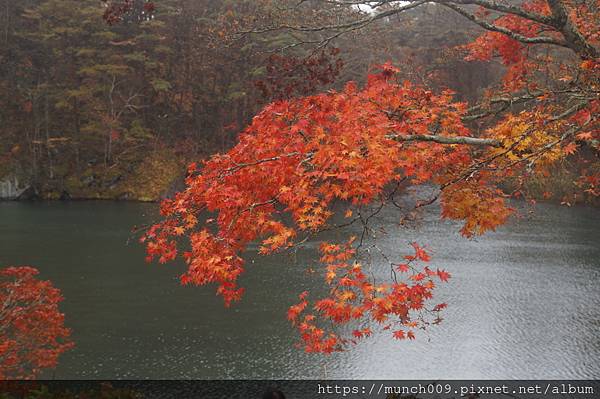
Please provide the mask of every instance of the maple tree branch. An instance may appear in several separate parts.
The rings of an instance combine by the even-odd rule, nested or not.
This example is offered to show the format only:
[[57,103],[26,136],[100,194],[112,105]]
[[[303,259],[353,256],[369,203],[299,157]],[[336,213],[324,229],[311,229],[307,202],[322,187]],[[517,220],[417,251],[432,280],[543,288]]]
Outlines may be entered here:
[[547,122],[548,123],[553,122],[564,119],[585,108],[589,103],[588,101],[583,101],[576,104],[559,114],[550,118]]
[[487,30],[504,34],[517,41],[528,44],[551,44],[570,48],[567,42],[550,37],[541,36],[535,37],[528,37],[520,34],[509,29],[492,24],[479,18],[453,3],[441,2],[439,4],[451,9],[485,29]]
[[263,202],[257,203],[253,203],[249,206],[244,208],[237,212],[236,216],[232,219],[227,228],[228,232],[230,230],[237,221],[242,214],[246,212],[253,212],[255,208],[269,205],[276,204],[277,200],[277,197],[275,197],[271,199]]
[[[552,26],[553,17],[531,12],[519,7],[490,0],[452,0],[453,3],[468,5],[468,4],[477,5],[489,10],[497,11],[508,14],[512,14],[529,20],[543,24]],[[443,1],[436,1],[439,3],[445,2]]]
[[284,154],[277,156],[266,158],[256,160],[256,161],[244,163],[236,163],[232,161],[235,165],[235,166],[228,168],[224,170],[220,177],[221,178],[228,176],[244,168],[252,166],[256,166],[264,163],[277,161],[285,157],[291,157],[301,155],[301,153],[297,152],[293,152]]
[[[496,114],[505,110],[512,105],[536,99],[546,93],[542,91],[535,91],[520,96],[510,97],[495,97],[488,100],[487,103],[475,105],[467,110],[467,115],[462,117],[462,121],[465,122],[471,121],[494,114]],[[485,108],[490,105],[497,105],[497,103],[501,105],[499,109],[495,110]],[[475,114],[473,113],[481,110],[482,112]]]
[[463,172],[456,178],[445,183],[440,186],[440,192],[431,200],[424,205],[428,205],[434,202],[438,198],[442,191],[448,187],[452,186],[462,181],[466,181],[470,179],[478,173],[486,166],[495,160],[511,152],[516,149],[519,144],[533,132],[531,129],[520,136],[511,146],[507,148],[503,151],[496,154],[486,159],[484,159],[472,165]]
[[502,168],[496,170],[505,170],[511,168],[516,165],[524,162],[530,160],[528,167],[532,167],[535,162],[545,153],[564,141],[573,136],[584,128],[588,126],[591,122],[587,122],[587,123],[581,126],[575,126],[563,133],[559,138],[552,142],[547,144],[537,151],[517,160]]
[[387,138],[400,142],[409,141],[416,141],[435,142],[441,144],[461,144],[477,146],[492,147],[502,147],[502,143],[498,140],[463,136],[451,136],[429,135],[404,135],[392,134],[387,136]]
[[565,38],[568,47],[570,48],[583,58],[587,58],[594,59],[600,57],[600,51],[590,44],[579,31],[569,16],[569,12],[562,0],[547,0],[551,10],[553,19],[552,25],[562,33]]
[[[579,91],[565,90],[558,91],[534,91],[521,95],[513,97],[494,97],[470,108],[465,112],[468,114],[461,118],[463,122],[468,122],[492,115],[498,114],[515,104],[525,103],[532,100],[537,100],[545,95],[549,93],[556,95],[561,94],[569,95],[571,99],[583,99],[579,103],[565,111],[564,113],[550,119],[549,122],[555,121],[569,116],[575,112],[580,110],[589,104],[589,101],[593,100],[599,96],[578,96]],[[500,105],[496,110],[491,108],[492,105]]]

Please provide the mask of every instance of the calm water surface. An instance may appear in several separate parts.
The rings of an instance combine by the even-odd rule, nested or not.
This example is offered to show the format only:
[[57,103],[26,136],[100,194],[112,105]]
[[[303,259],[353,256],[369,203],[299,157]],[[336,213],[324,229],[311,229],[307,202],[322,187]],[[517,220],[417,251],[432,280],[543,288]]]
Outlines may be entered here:
[[[349,351],[327,357],[307,355],[293,346],[297,336],[284,318],[287,308],[304,289],[319,290],[323,280],[303,271],[315,261],[314,242],[295,256],[259,257],[252,253],[248,254],[248,271],[241,282],[248,290],[242,302],[226,310],[212,288],[180,287],[177,277],[184,270],[182,264],[145,264],[143,249],[134,239],[128,243],[131,227],[153,220],[157,206],[153,204],[98,202],[0,203],[0,265],[34,265],[63,292],[65,298],[62,307],[78,347],[62,357],[58,368],[46,377],[66,379],[79,378],[109,379],[116,378],[154,379],[257,378],[376,378],[385,379],[436,378],[522,378],[600,378],[600,213],[594,209],[538,205],[533,215],[522,209],[523,217],[475,241],[459,237],[457,224],[439,221],[435,209],[424,215],[421,228],[397,230],[379,243],[389,254],[404,255],[412,239],[429,246],[433,255],[432,267],[446,268],[454,277],[438,291],[437,298],[449,304],[444,322],[417,336],[416,342],[394,342],[387,334],[377,335]],[[390,228],[399,218],[391,210],[378,223]],[[390,273],[386,265],[374,265],[382,279]]]

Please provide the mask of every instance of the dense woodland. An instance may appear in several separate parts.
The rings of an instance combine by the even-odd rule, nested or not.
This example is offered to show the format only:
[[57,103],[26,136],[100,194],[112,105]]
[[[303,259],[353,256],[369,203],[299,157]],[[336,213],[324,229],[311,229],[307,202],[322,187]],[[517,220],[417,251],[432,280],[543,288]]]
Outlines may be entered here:
[[[107,198],[152,200],[164,195],[184,178],[185,164],[230,147],[238,134],[263,105],[279,98],[309,94],[332,87],[342,87],[347,80],[363,81],[371,65],[388,61],[404,66],[407,79],[457,90],[463,99],[475,99],[483,88],[498,79],[499,67],[493,64],[465,62],[459,52],[445,48],[464,43],[475,34],[468,21],[438,7],[426,7],[363,31],[340,37],[324,49],[310,44],[297,47],[298,34],[282,31],[248,34],[242,32],[279,21],[332,23],[341,17],[338,11],[323,14],[323,4],[314,4],[319,12],[283,13],[282,2],[250,1],[167,0],[158,2],[151,16],[139,14],[112,23],[105,21],[106,7],[96,0],[30,0],[17,2],[5,0],[0,8],[0,18],[3,22],[0,51],[0,179],[10,182],[17,180],[20,188],[30,187],[22,197],[63,198]],[[308,42],[323,38],[318,34],[304,33],[302,39]]]

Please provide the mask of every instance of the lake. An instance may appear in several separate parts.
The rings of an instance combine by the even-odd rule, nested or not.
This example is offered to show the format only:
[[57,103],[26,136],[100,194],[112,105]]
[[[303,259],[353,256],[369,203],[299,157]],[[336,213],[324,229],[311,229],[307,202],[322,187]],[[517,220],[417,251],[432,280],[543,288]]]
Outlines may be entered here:
[[[185,267],[178,263],[162,265],[144,263],[144,249],[131,234],[131,227],[155,220],[157,204],[115,202],[1,202],[0,207],[0,265],[32,265],[61,290],[66,300],[60,305],[77,347],[61,357],[59,366],[44,377],[62,379],[303,379],[307,378],[454,379],[600,379],[600,214],[597,209],[582,207],[569,208],[543,204],[531,208],[517,203],[521,216],[494,232],[470,241],[458,235],[459,224],[440,220],[436,208],[425,211],[420,227],[393,229],[399,216],[391,210],[383,212],[379,223],[391,232],[380,240],[380,248],[399,257],[410,252],[411,240],[430,247],[432,268],[445,268],[453,277],[437,291],[436,302],[448,302],[444,323],[417,334],[416,341],[394,341],[388,333],[377,334],[348,351],[327,356],[306,354],[295,347],[296,333],[286,320],[286,311],[304,289],[322,290],[323,280],[315,274],[305,273],[307,267],[314,267],[316,242],[311,242],[294,256],[282,255],[263,257],[249,252],[247,270],[240,283],[248,290],[242,301],[227,310],[212,287],[180,287],[178,277]],[[375,263],[375,275],[389,276],[389,266]]]

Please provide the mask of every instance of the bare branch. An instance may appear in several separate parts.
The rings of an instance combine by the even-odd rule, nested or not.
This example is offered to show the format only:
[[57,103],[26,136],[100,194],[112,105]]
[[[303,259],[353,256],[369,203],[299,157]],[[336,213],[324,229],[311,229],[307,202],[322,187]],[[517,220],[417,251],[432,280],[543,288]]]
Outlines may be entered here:
[[347,23],[314,27],[301,26],[283,25],[256,30],[244,31],[239,32],[240,34],[263,33],[283,30],[287,30],[303,32],[318,32],[340,30],[345,30],[349,31],[364,27],[375,21],[388,17],[419,6],[427,2],[427,0],[419,0],[399,7],[376,13],[368,17]]

